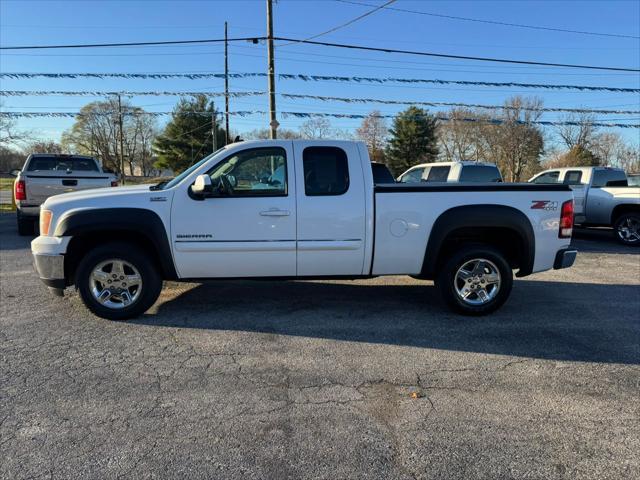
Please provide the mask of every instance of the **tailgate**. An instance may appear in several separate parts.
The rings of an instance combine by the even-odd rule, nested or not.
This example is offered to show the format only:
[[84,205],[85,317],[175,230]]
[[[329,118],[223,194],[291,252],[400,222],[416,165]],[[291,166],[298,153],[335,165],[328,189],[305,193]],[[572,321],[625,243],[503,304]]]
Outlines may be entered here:
[[57,175],[53,175],[43,172],[29,172],[26,176],[26,192],[29,203],[40,204],[53,195],[81,190],[96,188],[110,187],[113,177],[103,173],[97,173],[94,175],[88,172],[82,172],[75,176],[73,172],[67,174]]
[[[573,191],[574,203],[574,217],[585,217],[585,210],[587,189],[585,185],[578,184],[576,185],[570,185],[571,190]],[[582,218],[578,221],[584,221],[584,218]]]

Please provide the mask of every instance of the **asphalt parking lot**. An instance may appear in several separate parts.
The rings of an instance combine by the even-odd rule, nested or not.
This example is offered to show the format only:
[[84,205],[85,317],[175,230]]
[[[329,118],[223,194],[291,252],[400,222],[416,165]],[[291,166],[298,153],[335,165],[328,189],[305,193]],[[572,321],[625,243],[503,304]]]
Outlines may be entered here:
[[481,319],[459,317],[444,310],[431,284],[400,276],[362,281],[236,282],[167,285],[158,303],[143,318],[123,323],[109,322],[89,315],[74,292],[62,299],[51,296],[32,271],[28,239],[17,236],[13,215],[0,215],[0,478],[327,478],[536,478],[640,478],[640,251],[616,245],[605,232],[580,233],[574,243],[581,251],[574,269],[537,274],[516,282],[511,299],[498,313]]

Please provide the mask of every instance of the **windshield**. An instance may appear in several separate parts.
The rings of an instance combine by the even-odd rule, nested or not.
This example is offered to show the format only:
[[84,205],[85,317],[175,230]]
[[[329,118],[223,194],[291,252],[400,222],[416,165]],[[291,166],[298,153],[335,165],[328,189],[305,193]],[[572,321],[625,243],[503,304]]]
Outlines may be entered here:
[[160,190],[164,190],[169,189],[180,183],[183,179],[190,175],[192,172],[196,170],[206,162],[214,156],[221,152],[226,147],[223,147],[212,153],[193,165],[177,176],[171,180],[165,183],[163,182],[155,186]]

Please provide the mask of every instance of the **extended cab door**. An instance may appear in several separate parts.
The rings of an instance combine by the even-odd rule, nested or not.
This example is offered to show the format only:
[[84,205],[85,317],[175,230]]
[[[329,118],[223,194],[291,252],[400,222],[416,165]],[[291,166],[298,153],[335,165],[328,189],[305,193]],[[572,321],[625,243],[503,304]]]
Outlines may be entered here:
[[216,188],[214,194],[205,198],[193,197],[188,186],[174,193],[171,218],[171,235],[177,270],[181,278],[291,276],[296,275],[296,232],[295,171],[291,141],[281,141],[266,147],[235,149],[206,172],[211,178],[214,186],[223,185],[222,191]]
[[365,253],[366,203],[363,168],[357,144],[350,142],[337,142],[331,145],[321,142],[301,142],[295,141],[294,146],[297,163],[296,168],[297,198],[297,275],[305,276],[362,275]]

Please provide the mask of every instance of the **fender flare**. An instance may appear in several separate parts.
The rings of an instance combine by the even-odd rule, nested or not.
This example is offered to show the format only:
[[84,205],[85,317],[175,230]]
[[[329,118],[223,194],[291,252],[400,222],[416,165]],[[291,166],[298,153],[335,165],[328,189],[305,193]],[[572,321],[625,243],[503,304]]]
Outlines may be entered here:
[[162,272],[166,279],[174,279],[178,278],[166,229],[161,219],[157,213],[151,210],[140,208],[123,207],[119,208],[89,209],[71,211],[62,215],[55,228],[54,236],[75,236],[103,231],[130,231],[144,237],[155,247]]
[[445,211],[435,221],[431,231],[424,258],[421,275],[427,278],[435,278],[438,261],[438,256],[445,243],[447,236],[456,230],[462,228],[485,228],[489,227],[506,228],[514,231],[520,237],[523,247],[521,264],[517,276],[520,277],[528,275],[532,272],[535,256],[535,235],[531,223],[524,213],[515,208],[501,205],[481,204],[455,207]]

